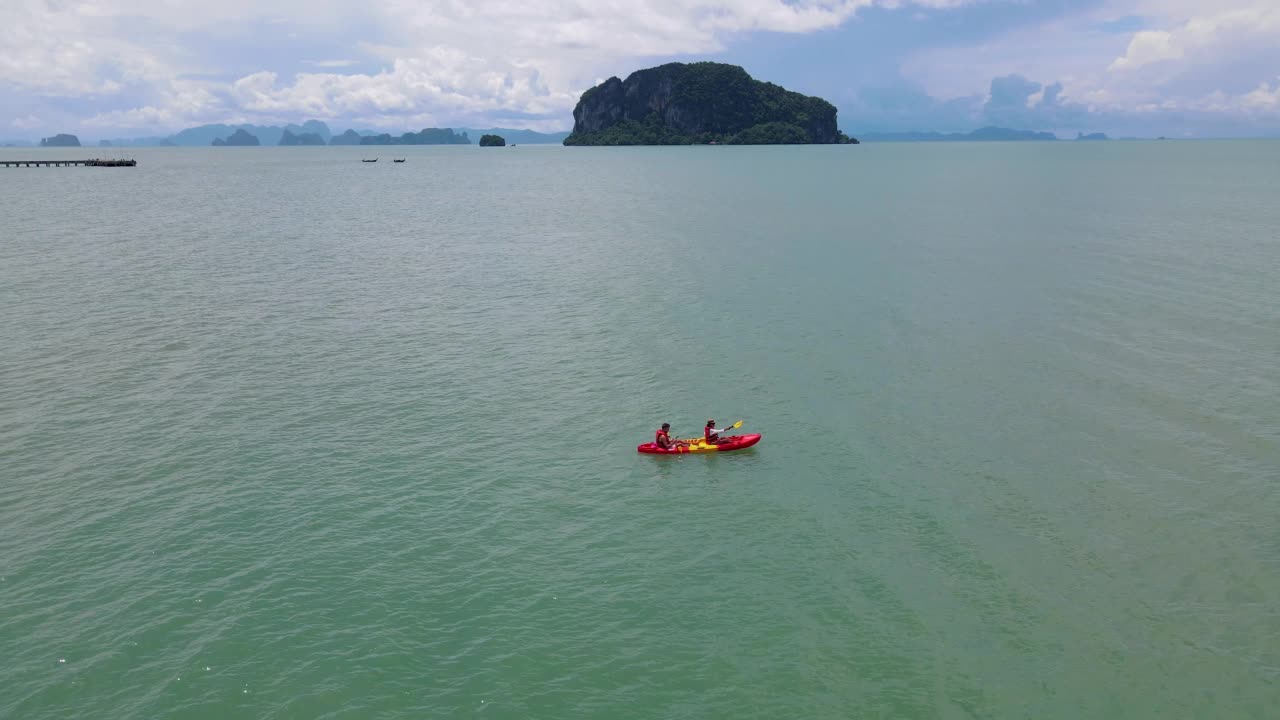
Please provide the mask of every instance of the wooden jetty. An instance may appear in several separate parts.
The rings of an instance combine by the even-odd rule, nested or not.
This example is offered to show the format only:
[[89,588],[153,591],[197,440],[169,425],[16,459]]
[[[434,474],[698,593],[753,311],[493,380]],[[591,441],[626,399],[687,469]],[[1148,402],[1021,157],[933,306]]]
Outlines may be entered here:
[[69,166],[104,167],[133,167],[137,166],[137,161],[132,159],[99,159],[67,160],[51,159],[49,160],[0,160],[0,166],[9,167],[56,167]]

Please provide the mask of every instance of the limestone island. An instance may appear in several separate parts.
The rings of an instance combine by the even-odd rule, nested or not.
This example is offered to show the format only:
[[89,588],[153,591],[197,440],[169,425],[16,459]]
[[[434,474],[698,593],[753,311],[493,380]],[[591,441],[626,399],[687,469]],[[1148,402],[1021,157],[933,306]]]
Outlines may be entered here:
[[351,129],[349,129],[340,135],[333,135],[328,143],[332,146],[347,145],[361,145],[362,136]]
[[304,132],[296,135],[288,129],[285,129],[278,144],[280,146],[321,146],[326,145],[325,139],[316,133]]
[[227,139],[215,138],[211,144],[216,147],[237,146],[260,146],[260,142],[259,138],[252,134],[241,128],[234,131]]
[[839,131],[836,119],[837,109],[826,100],[789,91],[777,85],[753,79],[742,67],[714,62],[672,63],[634,72],[624,81],[614,76],[583,94],[574,110],[575,127],[563,145],[814,144],[855,144],[859,142]]
[[506,146],[506,142],[504,138],[500,136],[491,134],[485,134],[480,137],[479,146],[484,147],[502,147]]
[[46,138],[42,138],[40,142],[40,147],[81,147],[81,144],[77,136],[69,134],[60,134],[62,133]]

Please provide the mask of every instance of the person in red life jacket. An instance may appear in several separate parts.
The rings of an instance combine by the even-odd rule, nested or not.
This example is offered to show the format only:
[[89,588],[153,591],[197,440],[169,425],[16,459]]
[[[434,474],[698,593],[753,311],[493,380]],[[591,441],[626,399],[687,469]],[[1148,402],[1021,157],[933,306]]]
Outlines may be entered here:
[[707,444],[713,445],[717,445],[723,442],[719,436],[719,432],[716,428],[716,421],[713,419],[709,419],[704,429],[704,438]]
[[677,440],[670,439],[670,423],[663,423],[660,429],[655,432],[655,437],[654,444],[663,449],[675,449],[686,446],[684,442]]

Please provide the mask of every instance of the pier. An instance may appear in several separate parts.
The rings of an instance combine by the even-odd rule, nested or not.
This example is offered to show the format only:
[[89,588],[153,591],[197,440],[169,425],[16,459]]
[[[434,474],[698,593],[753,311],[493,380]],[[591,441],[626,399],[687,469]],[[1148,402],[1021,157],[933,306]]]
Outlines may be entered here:
[[54,160],[0,160],[0,166],[9,167],[51,167],[74,166],[99,167],[133,167],[137,166],[137,161],[132,159],[95,159],[73,160]]

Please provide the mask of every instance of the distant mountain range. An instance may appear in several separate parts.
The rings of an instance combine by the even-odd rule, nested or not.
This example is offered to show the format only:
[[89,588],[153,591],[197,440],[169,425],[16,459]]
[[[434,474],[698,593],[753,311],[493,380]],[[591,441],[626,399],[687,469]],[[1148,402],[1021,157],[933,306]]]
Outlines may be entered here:
[[[1052,133],[987,126],[967,133],[911,132],[861,133],[858,138],[866,142],[971,142],[980,141],[993,142],[1016,141],[1058,141],[1058,137]],[[1103,133],[1088,134],[1078,133],[1076,140],[1096,141],[1110,139]]]
[[1055,141],[1059,139],[1053,133],[1011,129],[988,126],[966,133],[910,132],[864,133],[859,134],[859,138],[865,142],[922,142],[979,141]]
[[393,136],[387,133],[373,136],[365,136],[361,138],[360,145],[433,145],[472,144],[466,132],[456,133],[451,129],[425,128],[418,133],[408,132],[398,136]]
[[286,131],[295,136],[310,133],[320,136],[326,144],[331,136],[328,126],[324,123],[317,121],[309,121],[300,125],[290,124],[283,127],[273,126],[257,126],[249,124],[231,126],[222,124],[212,124],[185,129],[167,138],[175,146],[210,146],[216,139],[226,140],[237,131],[241,130],[257,138],[261,146],[278,146]]
[[[485,135],[502,136],[509,145],[526,144],[562,144],[569,132],[544,133],[525,129],[501,128],[465,128],[425,129],[421,132],[391,135],[367,129],[350,129],[335,135],[326,123],[314,119],[298,125],[273,126],[210,124],[185,129],[172,135],[103,140],[98,143],[101,147],[209,146],[220,140],[219,145],[248,143],[247,135],[257,139],[260,146],[398,144],[468,144]],[[1058,137],[1052,133],[988,126],[966,133],[912,132],[871,132],[858,134],[863,142],[938,142],[1059,141]],[[1077,141],[1098,141],[1111,139],[1103,133],[1077,133]],[[30,141],[12,140],[0,143],[7,147],[30,147],[36,144]],[[67,143],[72,136],[55,136],[44,141],[45,145]],[[413,138],[416,142],[404,143],[401,138]],[[449,136],[464,136],[464,141]],[[228,142],[235,135],[236,142]]]
[[[108,141],[112,147],[174,146],[207,147],[218,141],[226,145],[229,138],[241,131],[258,139],[260,146],[299,145],[360,145],[365,137],[378,137],[379,133],[372,130],[349,130],[336,135],[324,121],[310,120],[300,124],[277,126],[210,124],[185,129],[167,137],[160,136],[112,139]],[[485,134],[501,135],[510,144],[561,144],[569,132],[544,133],[524,129],[502,128],[447,128],[462,136],[479,137]],[[407,133],[413,135],[421,137],[421,133]],[[393,140],[406,135],[396,135]],[[453,144],[458,141],[452,141],[445,144]]]
[[235,146],[248,147],[261,145],[260,139],[243,129],[236,129],[228,138],[215,138],[210,144],[216,147]]

